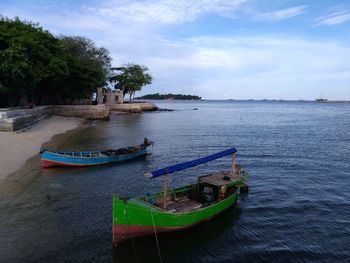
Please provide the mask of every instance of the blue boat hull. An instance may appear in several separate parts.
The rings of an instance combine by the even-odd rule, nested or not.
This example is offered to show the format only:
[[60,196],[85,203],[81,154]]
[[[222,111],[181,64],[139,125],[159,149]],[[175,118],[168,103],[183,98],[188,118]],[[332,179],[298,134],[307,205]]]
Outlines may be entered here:
[[[99,152],[71,152],[72,156],[67,155],[67,153],[62,153],[47,151],[45,151],[40,154],[41,158],[41,167],[46,168],[56,166],[80,166],[78,167],[87,166],[91,166],[119,162],[130,160],[147,154],[146,148],[135,151],[136,152],[125,154],[124,155],[108,156],[104,155]],[[81,155],[79,156],[73,156],[75,155]]]

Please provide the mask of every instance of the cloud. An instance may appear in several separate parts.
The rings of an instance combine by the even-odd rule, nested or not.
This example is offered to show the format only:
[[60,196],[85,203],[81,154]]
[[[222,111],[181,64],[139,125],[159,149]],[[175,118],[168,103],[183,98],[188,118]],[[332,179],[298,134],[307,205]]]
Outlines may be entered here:
[[[85,36],[95,41],[99,46],[103,46],[110,50],[114,60],[114,66],[130,62],[147,65],[154,78],[153,84],[145,88],[141,93],[168,92],[179,93],[183,89],[186,93],[195,94],[207,99],[220,99],[225,93],[228,98],[246,99],[253,98],[313,99],[321,94],[332,100],[332,92],[336,90],[338,95],[334,99],[350,99],[350,65],[350,48],[347,43],[342,45],[335,41],[326,40],[316,41],[306,38],[277,34],[265,35],[250,31],[240,36],[234,33],[197,35],[184,37],[176,34],[163,34],[169,26],[183,29],[183,23],[194,20],[205,14],[212,13],[226,16],[228,11],[231,15],[237,14],[246,1],[189,1],[180,0],[163,2],[159,1],[148,1],[144,4],[132,1],[112,1],[99,5],[69,10],[61,9],[58,13],[56,10],[36,12],[17,8],[7,9],[4,14],[17,14],[22,18],[38,22],[50,32]],[[267,13],[270,21],[275,21],[301,14],[306,10],[306,6],[299,6]],[[201,6],[204,2],[208,6]]]
[[130,21],[146,23],[177,24],[179,24],[195,20],[202,15],[212,13],[225,16],[232,15],[241,9],[243,5],[248,0],[200,0],[202,1],[194,0],[169,0],[165,1],[161,0],[148,0],[140,2],[132,1],[111,0],[97,7],[89,7],[86,9],[108,18],[119,21]]
[[339,12],[333,13],[329,15],[315,19],[316,23],[316,25],[326,25],[330,26],[335,25],[349,21],[350,21],[350,12],[345,10]]
[[279,10],[271,12],[263,13],[259,13],[256,15],[256,19],[258,20],[273,21],[277,21],[293,17],[297,16],[305,12],[307,6],[303,5],[299,6],[297,6]]
[[[154,84],[144,90],[145,93],[154,92],[161,92],[170,90],[174,92],[178,91],[180,84],[187,92],[197,94],[207,99],[222,98],[222,94],[227,94],[228,98],[275,98],[294,99],[298,98],[313,99],[319,95],[317,90],[328,88],[329,93],[321,92],[330,98],[333,89],[343,89],[343,95],[350,99],[350,92],[348,88],[350,81],[350,67],[347,62],[350,58],[350,48],[331,41],[321,42],[298,38],[275,36],[227,37],[196,37],[177,40],[176,42],[163,39],[154,49],[164,51],[160,53],[154,52],[142,55],[142,62],[149,66],[154,76]],[[133,56],[131,50],[129,57]]]

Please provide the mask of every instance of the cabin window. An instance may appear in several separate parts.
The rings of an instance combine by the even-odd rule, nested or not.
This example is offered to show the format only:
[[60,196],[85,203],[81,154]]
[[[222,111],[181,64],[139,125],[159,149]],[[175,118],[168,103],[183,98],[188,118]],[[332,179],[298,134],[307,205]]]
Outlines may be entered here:
[[200,195],[199,197],[201,202],[211,203],[212,202],[216,201],[218,197],[219,191],[218,187],[213,185],[207,184],[202,184],[200,187],[200,192],[199,190]]

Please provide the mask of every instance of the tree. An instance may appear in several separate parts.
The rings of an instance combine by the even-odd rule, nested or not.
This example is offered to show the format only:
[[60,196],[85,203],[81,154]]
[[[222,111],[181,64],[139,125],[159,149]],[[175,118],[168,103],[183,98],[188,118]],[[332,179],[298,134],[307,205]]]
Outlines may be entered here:
[[18,103],[21,94],[26,92],[26,87],[22,84],[27,82],[28,74],[30,70],[30,65],[27,57],[24,48],[19,45],[12,44],[4,50],[0,52],[0,106],[4,107],[16,105]]
[[107,81],[112,59],[109,54],[108,50],[102,47],[98,48],[93,41],[87,38],[78,36],[71,37],[63,36],[60,39],[61,44],[68,57],[68,63],[70,70],[65,87],[65,93],[68,98],[86,98],[100,86],[104,86]]
[[64,37],[57,38],[47,31],[42,29],[39,25],[31,22],[21,21],[18,17],[12,20],[0,16],[0,107],[17,106],[26,101],[35,103],[36,105],[65,103],[70,100],[85,98],[89,97],[96,88],[107,83],[111,64],[111,58],[108,50],[102,47],[97,47],[93,41],[84,37]]
[[148,68],[144,66],[136,64],[130,64],[130,63],[122,67],[116,67],[110,69],[117,71],[117,74],[109,78],[111,83],[116,83],[116,87],[123,90],[124,97],[128,92],[129,96],[129,103],[131,103],[133,96],[135,92],[141,90],[143,86],[148,85],[152,83],[152,76],[148,73],[145,72],[148,71]]
[[47,31],[43,30],[39,25],[29,22],[22,21],[17,18],[13,20],[6,18],[0,17],[0,76],[1,96],[8,97],[7,101],[1,103],[7,106],[17,106],[19,100],[25,96],[29,100],[37,104],[41,104],[44,95],[51,97],[55,95],[52,91],[56,91],[56,87],[63,83],[64,79],[67,74],[67,65],[64,59],[63,52],[57,39]]

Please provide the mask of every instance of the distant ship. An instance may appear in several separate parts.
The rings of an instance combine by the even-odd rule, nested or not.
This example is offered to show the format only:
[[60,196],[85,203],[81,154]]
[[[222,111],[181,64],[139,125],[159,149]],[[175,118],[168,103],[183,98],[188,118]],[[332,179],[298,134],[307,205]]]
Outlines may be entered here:
[[326,102],[329,100],[325,98],[318,98],[314,101],[319,102]]

